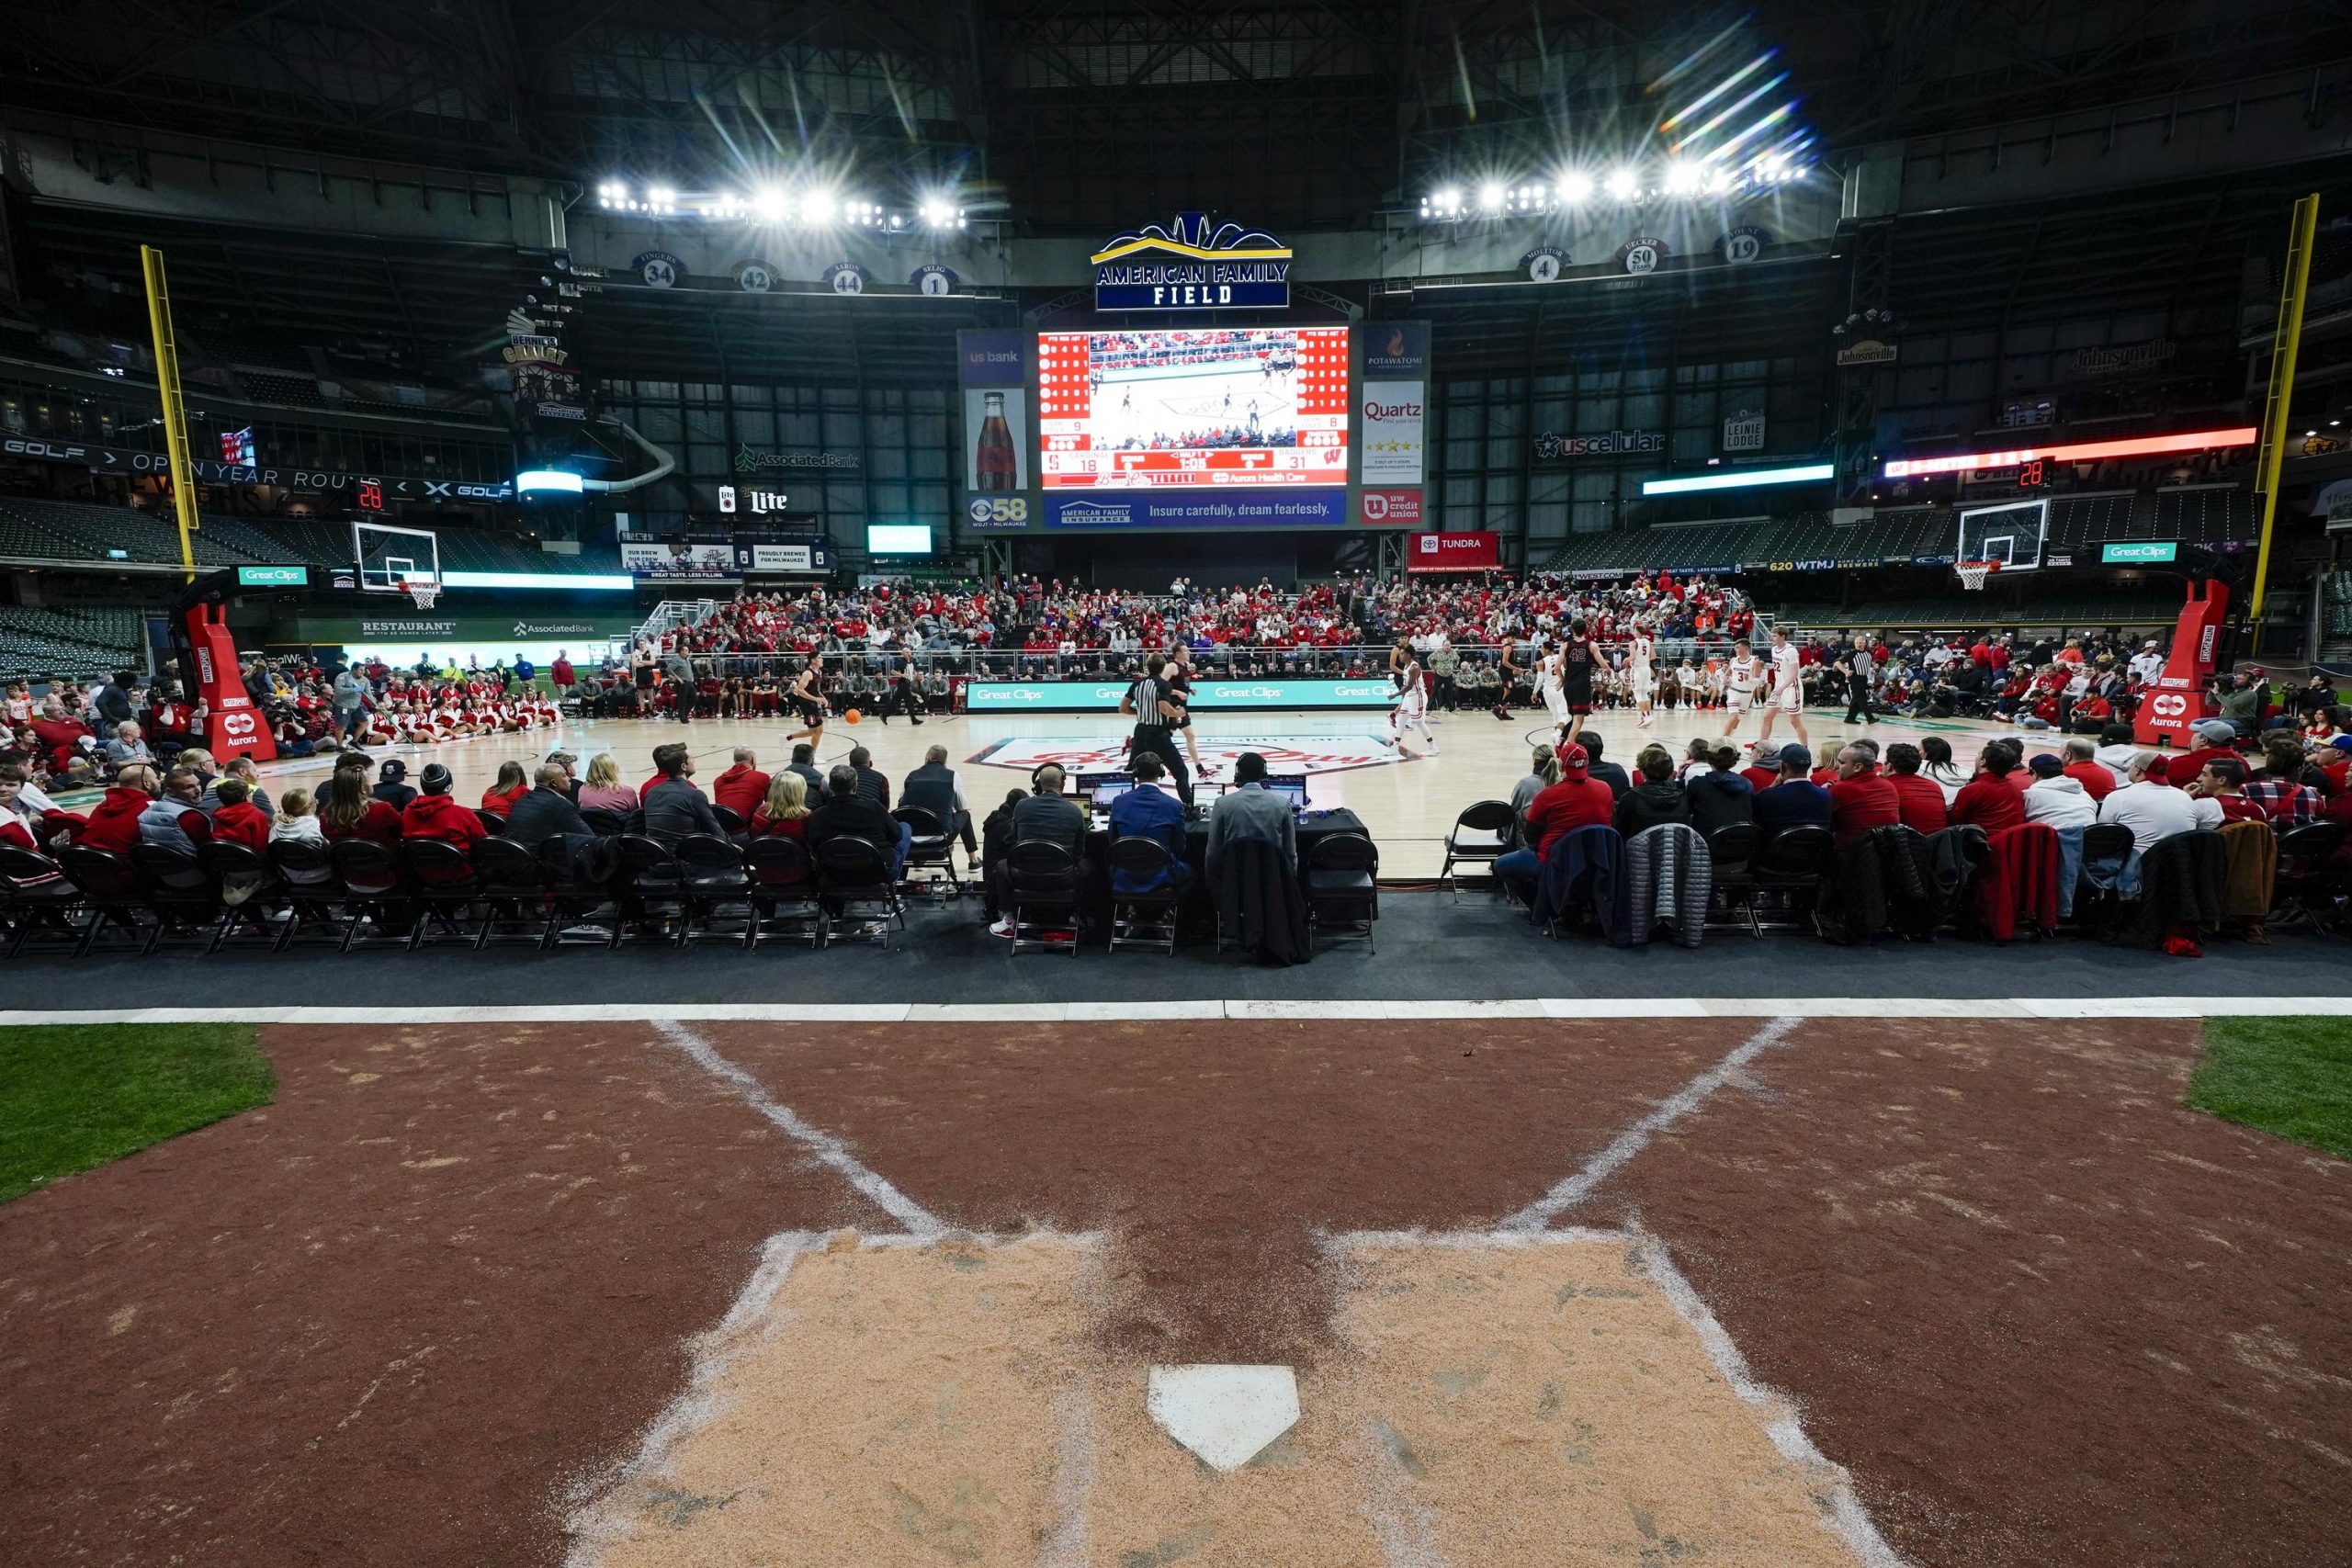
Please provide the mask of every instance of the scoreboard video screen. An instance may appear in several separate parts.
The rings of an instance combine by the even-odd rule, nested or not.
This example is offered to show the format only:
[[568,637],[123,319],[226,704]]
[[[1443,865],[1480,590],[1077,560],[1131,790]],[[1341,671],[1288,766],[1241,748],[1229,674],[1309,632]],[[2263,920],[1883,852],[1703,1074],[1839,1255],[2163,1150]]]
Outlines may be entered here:
[[1348,327],[1200,328],[1038,334],[1040,473],[1046,490],[1124,491],[1225,487],[1341,486],[1347,478]]

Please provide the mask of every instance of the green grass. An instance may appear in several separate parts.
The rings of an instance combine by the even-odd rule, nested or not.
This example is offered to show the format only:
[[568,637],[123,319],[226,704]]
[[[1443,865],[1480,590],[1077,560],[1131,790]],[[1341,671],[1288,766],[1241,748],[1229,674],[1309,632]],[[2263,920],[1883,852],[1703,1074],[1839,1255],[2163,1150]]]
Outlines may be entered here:
[[2193,1108],[2352,1159],[2352,1018],[2290,1016],[2209,1019],[2203,1032],[2205,1054],[2191,1079],[2188,1101]]
[[254,1027],[245,1025],[76,1025],[0,1028],[0,1202],[271,1100],[276,1082]]

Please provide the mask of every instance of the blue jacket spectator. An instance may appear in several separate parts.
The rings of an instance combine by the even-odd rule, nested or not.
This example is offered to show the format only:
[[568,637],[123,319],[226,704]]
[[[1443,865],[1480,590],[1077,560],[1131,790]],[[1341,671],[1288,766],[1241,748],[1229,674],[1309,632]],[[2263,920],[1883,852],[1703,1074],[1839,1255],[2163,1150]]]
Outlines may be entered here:
[[[1191,877],[1186,860],[1186,817],[1182,802],[1158,784],[1166,772],[1158,756],[1146,752],[1133,763],[1136,785],[1114,798],[1109,812],[1111,840],[1143,836],[1155,839],[1169,850],[1174,863],[1173,881],[1180,887]],[[1160,892],[1170,881],[1167,875],[1141,876],[1114,869],[1111,881],[1114,893],[1144,894]]]
[[1810,782],[1812,757],[1805,746],[1783,746],[1780,757],[1781,783],[1756,793],[1751,805],[1755,822],[1767,837],[1789,828],[1806,826],[1830,827],[1832,820],[1832,803],[1827,790]]

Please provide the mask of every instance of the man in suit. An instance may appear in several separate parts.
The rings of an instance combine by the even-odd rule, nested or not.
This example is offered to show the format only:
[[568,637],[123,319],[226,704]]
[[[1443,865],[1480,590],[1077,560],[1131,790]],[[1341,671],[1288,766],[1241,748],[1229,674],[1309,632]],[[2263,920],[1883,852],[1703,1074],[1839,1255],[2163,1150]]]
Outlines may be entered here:
[[515,800],[509,812],[503,835],[533,850],[546,839],[560,835],[593,836],[593,832],[567,793],[571,784],[568,772],[560,764],[549,762],[537,769],[534,789]]
[[1235,761],[1234,787],[1216,802],[1210,813],[1206,859],[1208,872],[1213,880],[1224,845],[1238,838],[1268,839],[1280,846],[1285,865],[1295,871],[1298,862],[1295,815],[1289,801],[1264,789],[1268,765],[1261,753],[1245,752]]

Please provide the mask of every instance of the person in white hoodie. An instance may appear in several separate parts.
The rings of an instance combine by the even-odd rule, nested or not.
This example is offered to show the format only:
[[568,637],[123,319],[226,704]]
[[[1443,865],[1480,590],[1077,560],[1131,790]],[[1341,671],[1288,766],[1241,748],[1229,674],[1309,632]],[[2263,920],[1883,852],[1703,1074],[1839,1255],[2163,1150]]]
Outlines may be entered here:
[[2061,758],[2046,753],[2033,757],[2028,764],[2035,781],[2025,789],[2023,799],[2027,822],[2042,824],[2056,829],[2087,827],[2097,819],[2097,806],[2078,781],[2064,775]]
[[[270,841],[298,840],[324,847],[327,843],[322,826],[313,809],[313,798],[308,790],[297,787],[287,791],[278,803],[278,809],[271,820]],[[289,882],[305,885],[324,882],[332,876],[332,871],[323,869],[311,873],[288,872]]]
[[2099,823],[2118,823],[2132,829],[2135,850],[2143,852],[2165,838],[2204,828],[2219,828],[2224,816],[2217,802],[2190,795],[2184,789],[2151,780],[2148,774],[2160,759],[2154,751],[2143,750],[2134,754],[2125,785],[2109,794],[2098,806],[2097,818]]
[[2141,750],[2131,726],[2123,724],[2110,724],[2101,730],[2094,759],[2112,772],[2119,786],[2131,783],[2131,765]]

